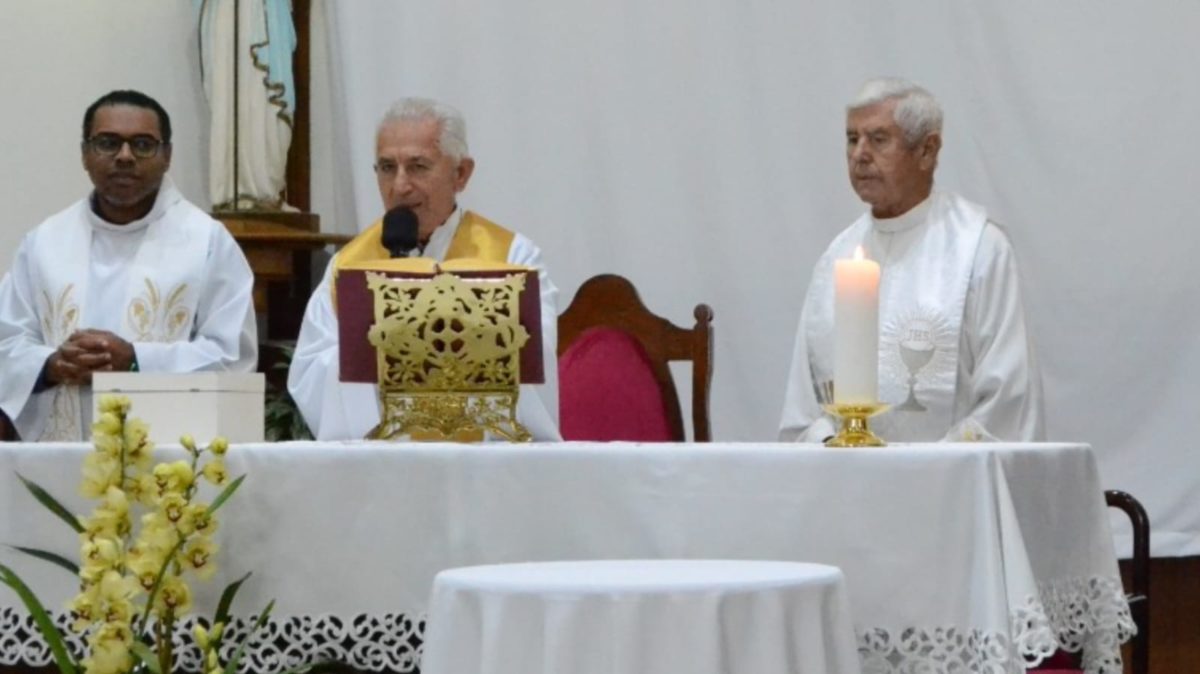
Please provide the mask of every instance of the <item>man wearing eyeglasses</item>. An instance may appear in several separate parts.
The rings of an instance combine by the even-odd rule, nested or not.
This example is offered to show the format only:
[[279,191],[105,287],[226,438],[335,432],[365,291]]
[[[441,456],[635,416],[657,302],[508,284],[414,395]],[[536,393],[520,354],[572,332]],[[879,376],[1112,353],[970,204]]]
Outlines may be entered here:
[[95,188],[90,195],[29,231],[18,248],[12,268],[0,284],[0,406],[25,441],[83,440],[91,423],[91,375],[104,371],[185,372],[204,370],[253,371],[257,357],[257,335],[251,295],[253,277],[244,256],[225,228],[183,197],[166,174],[172,157],[170,116],[156,100],[136,91],[113,91],[87,107],[83,121],[82,162]]

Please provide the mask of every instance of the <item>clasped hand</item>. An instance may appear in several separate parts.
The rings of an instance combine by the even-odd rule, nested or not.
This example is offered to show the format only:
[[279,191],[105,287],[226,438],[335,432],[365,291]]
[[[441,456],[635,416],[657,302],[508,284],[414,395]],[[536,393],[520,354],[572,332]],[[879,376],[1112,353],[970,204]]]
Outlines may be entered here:
[[129,371],[134,358],[134,350],[132,344],[113,333],[103,330],[87,329],[74,332],[50,357],[47,364],[47,378],[51,384],[90,385],[94,372],[117,371]]

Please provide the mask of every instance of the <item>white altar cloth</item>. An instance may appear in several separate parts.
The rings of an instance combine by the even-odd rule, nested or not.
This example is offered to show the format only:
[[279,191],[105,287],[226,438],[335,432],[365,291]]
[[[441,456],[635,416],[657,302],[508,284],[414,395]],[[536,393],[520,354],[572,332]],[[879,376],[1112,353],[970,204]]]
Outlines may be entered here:
[[647,672],[686,672],[690,674],[761,674],[768,671],[795,674],[859,674],[860,668],[842,573],[832,566],[787,562],[709,560],[598,560],[474,566],[442,571],[435,579],[422,664],[423,674],[643,674]]
[[[241,490],[220,512],[218,576],[199,592],[197,607],[208,613],[224,584],[252,570],[234,609],[249,616],[272,598],[279,600],[269,633],[251,653],[250,666],[262,670],[306,658],[333,656],[362,668],[411,670],[416,664],[423,614],[434,576],[446,568],[522,561],[598,559],[763,559],[825,563],[844,571],[864,672],[901,672],[920,664],[930,671],[1018,672],[1061,646],[1084,652],[1091,671],[1119,671],[1119,644],[1133,627],[1122,595],[1106,509],[1093,455],[1086,445],[1044,444],[895,445],[887,448],[838,450],[794,444],[643,445],[639,444],[411,445],[360,442],[234,445],[227,457],[231,475],[249,474]],[[76,537],[36,503],[17,481],[18,471],[85,512],[88,505],[75,495],[84,445],[0,444],[0,542],[45,548],[74,558]],[[11,591],[0,591],[0,663],[49,657],[29,644],[27,619]],[[61,607],[73,588],[61,570],[8,551],[0,553],[54,607]]]

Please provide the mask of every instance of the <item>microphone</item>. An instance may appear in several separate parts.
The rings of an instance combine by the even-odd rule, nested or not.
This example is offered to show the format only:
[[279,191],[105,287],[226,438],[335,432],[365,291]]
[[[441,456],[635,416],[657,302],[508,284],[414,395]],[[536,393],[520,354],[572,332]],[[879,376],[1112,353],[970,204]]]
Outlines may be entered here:
[[418,217],[409,207],[399,206],[390,210],[384,215],[383,220],[381,241],[383,245],[389,252],[392,258],[407,257],[418,245]]

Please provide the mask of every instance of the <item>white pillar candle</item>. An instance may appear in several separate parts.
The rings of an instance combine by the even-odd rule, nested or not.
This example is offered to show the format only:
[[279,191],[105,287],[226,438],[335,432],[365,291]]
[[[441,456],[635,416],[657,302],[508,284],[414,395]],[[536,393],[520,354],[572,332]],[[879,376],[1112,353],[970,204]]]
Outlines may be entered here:
[[875,404],[878,399],[878,298],[880,267],[877,262],[864,258],[863,249],[859,245],[853,259],[835,259],[835,293],[834,316],[835,327],[834,392],[835,402],[841,404]]

